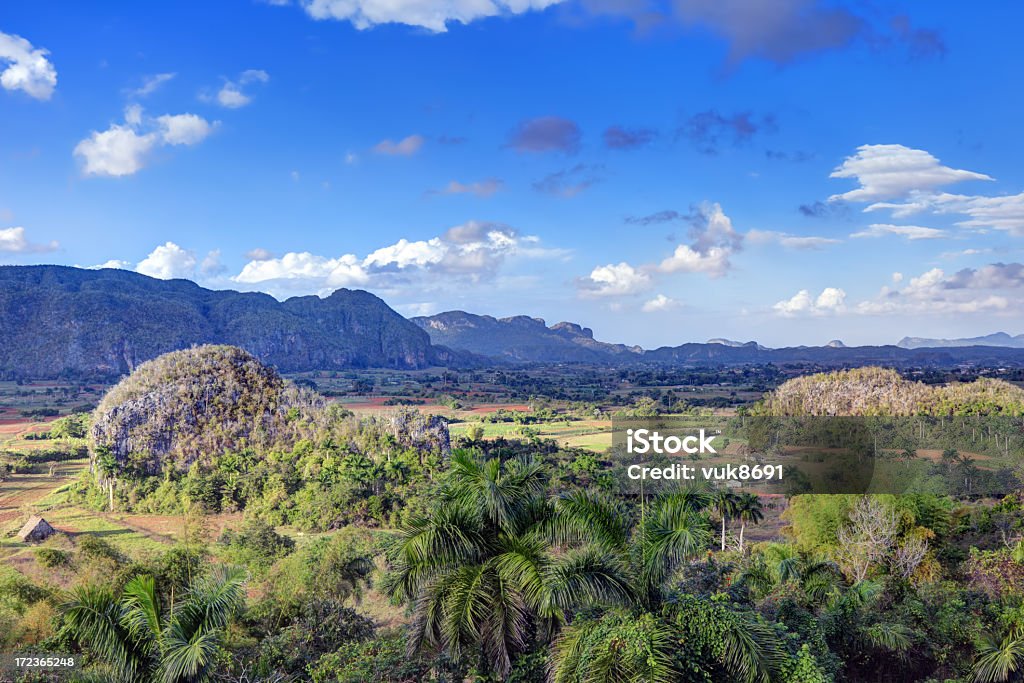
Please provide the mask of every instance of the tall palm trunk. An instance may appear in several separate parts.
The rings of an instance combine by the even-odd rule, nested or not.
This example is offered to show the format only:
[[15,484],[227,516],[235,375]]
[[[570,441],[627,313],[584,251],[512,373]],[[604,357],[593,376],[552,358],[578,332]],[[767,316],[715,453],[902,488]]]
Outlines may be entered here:
[[721,550],[724,552],[726,549],[726,526],[727,516],[723,512],[722,516],[721,539]]

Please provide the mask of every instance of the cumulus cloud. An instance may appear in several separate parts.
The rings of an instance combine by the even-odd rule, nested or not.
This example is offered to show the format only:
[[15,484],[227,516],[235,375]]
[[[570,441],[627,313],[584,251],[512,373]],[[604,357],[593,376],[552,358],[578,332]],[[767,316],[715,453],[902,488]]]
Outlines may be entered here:
[[562,0],[447,0],[443,2],[427,2],[423,0],[298,0],[308,16],[318,20],[335,20],[348,21],[359,30],[367,29],[379,24],[396,23],[419,27],[438,33],[445,32],[449,23],[468,24],[476,20],[490,17],[515,15],[543,9]]
[[532,184],[533,189],[539,192],[567,198],[575,197],[602,179],[600,173],[604,167],[599,165],[578,164],[573,167],[552,173],[537,181]]
[[57,71],[47,57],[49,50],[36,48],[27,40],[19,36],[0,32],[0,86],[9,91],[19,90],[38,100],[50,100],[57,85]]
[[787,249],[802,250],[818,250],[830,245],[841,243],[839,239],[816,236],[801,236],[775,231],[755,230],[746,232],[746,238],[750,243],[759,245],[770,244],[776,244]]
[[851,234],[850,238],[874,238],[892,235],[903,237],[912,241],[932,239],[940,239],[948,236],[948,233],[944,230],[921,226],[911,225],[871,224],[868,228]]
[[251,253],[253,257],[233,279],[237,282],[295,291],[323,293],[340,286],[370,286],[380,289],[422,289],[428,282],[477,282],[495,275],[506,259],[516,256],[542,258],[560,255],[559,251],[540,248],[537,237],[520,235],[515,229],[503,224],[480,221],[468,221],[432,238],[421,240],[402,239],[374,250],[361,258],[354,254],[346,254],[336,258],[317,255],[307,252],[289,253],[276,257],[266,252]]
[[390,139],[383,140],[373,147],[373,152],[380,154],[394,156],[411,156],[417,153],[423,145],[425,141],[424,137],[418,134],[412,134],[396,142]]
[[677,136],[688,139],[700,153],[711,155],[718,154],[725,145],[737,146],[749,142],[758,132],[775,130],[774,117],[768,116],[756,116],[749,111],[728,115],[724,115],[715,110],[708,110],[696,114],[687,119],[677,130]]
[[176,115],[163,115],[156,118],[161,142],[167,145],[182,145],[189,146],[197,144],[209,136],[215,125],[197,115],[185,113]]
[[649,274],[625,262],[595,267],[588,276],[577,281],[577,285],[581,295],[589,297],[616,297],[640,293],[649,289],[652,283]]
[[251,103],[253,97],[246,92],[246,86],[258,83],[267,83],[270,78],[266,71],[252,68],[241,73],[237,80],[226,80],[214,97],[207,94],[201,95],[202,99],[215,102],[224,108],[235,109],[244,107]]
[[846,294],[844,290],[833,287],[827,287],[816,297],[812,296],[808,289],[801,290],[791,298],[777,302],[773,307],[777,314],[787,317],[792,317],[800,315],[814,315],[818,316],[837,313],[844,310]]
[[706,202],[695,209],[689,219],[692,226],[690,232],[691,244],[677,246],[673,254],[662,261],[657,267],[659,271],[667,273],[684,272],[703,272],[712,277],[721,277],[731,268],[730,257],[742,248],[743,236],[734,229],[730,218],[726,215],[718,203]]
[[136,265],[135,270],[142,274],[161,279],[188,278],[194,276],[197,260],[195,253],[182,248],[173,242],[169,241],[162,245],[158,246],[144,259]]
[[849,157],[831,173],[830,178],[853,178],[861,186],[848,192],[831,196],[830,201],[878,202],[885,200],[905,198],[915,193],[927,192],[946,185],[972,180],[993,180],[989,175],[945,166],[933,155],[923,150],[914,149],[898,144],[861,145],[855,154]]
[[44,244],[30,242],[26,235],[25,227],[18,226],[4,229],[0,229],[0,253],[13,254],[38,253],[49,252],[56,251],[59,247],[59,243],[54,241]]
[[456,180],[451,180],[443,189],[430,191],[433,194],[444,194],[448,195],[469,194],[481,197],[488,197],[499,191],[503,186],[503,181],[496,178],[488,178],[483,180],[469,183],[463,183]]
[[165,115],[150,119],[145,118],[142,108],[137,105],[131,105],[124,111],[124,124],[112,124],[106,131],[94,131],[75,146],[73,153],[82,162],[82,172],[86,175],[117,177],[132,175],[144,167],[152,150],[160,146],[191,146],[199,143],[211,134],[218,122],[209,122],[194,114]]
[[671,298],[663,294],[659,294],[644,303],[641,308],[642,312],[651,313],[662,312],[678,308],[682,305],[678,300]]
[[271,281],[282,282],[292,281],[307,290],[311,286],[315,289],[344,287],[365,284],[370,278],[355,255],[346,254],[336,258],[329,258],[306,252],[290,252],[278,258],[274,258],[251,261],[244,266],[241,272],[233,278],[235,282],[253,284]]
[[141,134],[129,125],[112,124],[106,131],[95,131],[87,138],[79,142],[74,149],[74,153],[83,163],[83,174],[88,175],[119,177],[134,174],[144,166],[146,157],[157,143],[159,137],[154,133]]
[[607,128],[603,134],[603,140],[606,148],[616,150],[632,150],[646,146],[656,138],[657,132],[650,128],[628,128],[618,125],[614,125]]
[[582,134],[577,122],[564,118],[555,116],[544,116],[521,122],[512,132],[509,137],[508,146],[520,152],[539,152],[556,151],[572,154],[579,150]]
[[175,78],[176,73],[160,73],[143,77],[143,82],[141,86],[131,91],[130,94],[135,97],[142,98],[152,94],[158,90],[166,83]]
[[904,282],[904,277],[892,278],[896,288],[884,287],[876,297],[862,302],[855,308],[858,313],[869,315],[925,315],[989,313],[1010,313],[1020,309],[1024,287],[1024,264],[999,262],[976,268],[965,268],[949,275],[937,266],[911,279],[901,288],[897,286]]

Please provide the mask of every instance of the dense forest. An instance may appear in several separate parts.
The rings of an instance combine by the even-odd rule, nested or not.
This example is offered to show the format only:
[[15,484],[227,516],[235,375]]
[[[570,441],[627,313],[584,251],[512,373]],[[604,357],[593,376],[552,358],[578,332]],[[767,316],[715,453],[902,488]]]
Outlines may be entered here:
[[[362,418],[291,384],[241,350],[201,346],[148,362],[110,391],[92,415],[54,424],[88,439],[90,466],[68,495],[92,510],[179,515],[186,522],[179,543],[156,555],[130,556],[100,536],[51,539],[36,549],[37,559],[64,581],[35,581],[15,572],[0,574],[0,640],[5,648],[77,653],[85,664],[78,679],[110,681],[499,681],[576,683],[638,681],[826,683],[1020,681],[1024,675],[1024,491],[987,500],[927,492],[910,495],[799,495],[783,500],[696,485],[647,496],[630,495],[618,485],[608,456],[537,438],[483,438],[479,430],[452,438],[444,421],[406,408]],[[776,415],[1023,415],[1024,393],[1008,383],[986,380],[951,386],[916,385],[887,370],[868,368],[793,379],[768,396],[754,410]],[[770,541],[751,540],[749,534],[781,504],[784,535]],[[244,522],[214,534],[213,518],[242,512]],[[659,411],[649,399],[636,410]]]

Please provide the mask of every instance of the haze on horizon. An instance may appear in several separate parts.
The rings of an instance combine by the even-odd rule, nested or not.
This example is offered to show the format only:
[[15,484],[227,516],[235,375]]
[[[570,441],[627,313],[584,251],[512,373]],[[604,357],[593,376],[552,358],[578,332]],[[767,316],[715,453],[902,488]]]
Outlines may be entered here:
[[19,0],[0,10],[0,263],[117,267],[161,278],[185,277],[209,288],[265,291],[278,297],[367,288],[407,317],[457,309],[499,317],[522,314],[590,326],[599,340],[653,347],[723,337],[773,346],[894,343],[904,336],[971,337],[999,331],[1019,334],[1024,269],[1018,243],[1024,233],[1024,141],[1018,132],[1024,96],[1014,84],[1023,62],[1014,31],[1024,17],[1024,7],[1005,3],[980,11],[959,3],[887,3],[884,10],[849,2],[727,0],[687,0],[623,4],[576,0],[445,2],[426,12],[423,2],[233,1],[208,5],[92,7],[60,2],[45,13]]

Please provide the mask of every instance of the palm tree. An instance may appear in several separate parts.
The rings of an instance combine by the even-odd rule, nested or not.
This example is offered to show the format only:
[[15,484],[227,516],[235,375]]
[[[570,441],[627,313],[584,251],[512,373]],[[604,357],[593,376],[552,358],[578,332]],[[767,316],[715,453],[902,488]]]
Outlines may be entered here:
[[113,513],[114,507],[114,485],[118,468],[118,464],[109,447],[103,446],[99,446],[96,452],[96,466],[101,482],[101,487],[104,483],[107,486],[109,495],[109,511]]
[[[626,534],[616,515],[587,494],[576,494],[553,503],[546,498],[547,480],[543,466],[531,460],[485,459],[469,451],[458,451],[452,455],[451,469],[434,512],[403,527],[388,554],[391,569],[384,588],[395,599],[412,603],[415,610],[409,649],[445,650],[457,658],[469,652],[480,653],[482,664],[502,676],[509,674],[514,656],[528,648],[535,627],[551,635],[568,620],[577,604],[625,603],[632,597],[621,555],[615,549]],[[601,538],[599,542],[584,544],[579,542],[584,536]]]
[[1024,669],[1024,627],[1018,627],[999,634],[987,634],[979,645],[979,655],[973,666],[974,679],[975,683],[1000,683],[1013,680],[1020,680],[1020,674]]
[[712,506],[721,521],[721,550],[724,552],[726,548],[726,526],[730,517],[734,517],[736,512],[737,495],[726,489],[720,489],[714,493]]
[[743,553],[745,527],[747,523],[756,524],[760,523],[764,518],[763,506],[758,495],[751,493],[741,493],[736,502],[735,514],[741,522],[741,526],[739,538],[740,552]]
[[819,603],[840,590],[843,585],[842,573],[834,562],[800,552],[790,545],[777,543],[773,543],[766,546],[750,559],[737,578],[737,583],[750,588],[757,595],[763,597],[778,587],[788,584],[793,584],[798,586],[809,602]]
[[227,623],[244,601],[244,570],[220,567],[192,584],[178,603],[167,606],[161,604],[152,576],[138,576],[129,581],[119,595],[107,585],[88,585],[75,588],[61,608],[65,621],[66,634],[94,653],[101,662],[105,679],[122,683],[195,683],[208,680]]

